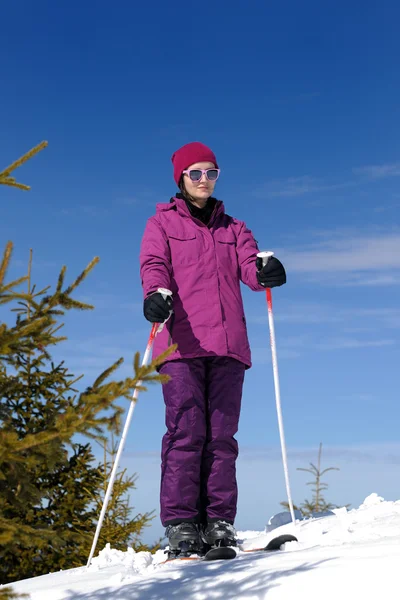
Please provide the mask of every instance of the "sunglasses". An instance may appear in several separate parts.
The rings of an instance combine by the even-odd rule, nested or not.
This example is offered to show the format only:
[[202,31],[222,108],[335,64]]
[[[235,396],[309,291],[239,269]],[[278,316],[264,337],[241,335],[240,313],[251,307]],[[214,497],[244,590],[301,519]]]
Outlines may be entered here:
[[204,174],[209,181],[216,181],[218,178],[220,173],[220,169],[214,168],[204,169],[196,169],[184,170],[182,173],[188,175],[192,182],[199,182]]

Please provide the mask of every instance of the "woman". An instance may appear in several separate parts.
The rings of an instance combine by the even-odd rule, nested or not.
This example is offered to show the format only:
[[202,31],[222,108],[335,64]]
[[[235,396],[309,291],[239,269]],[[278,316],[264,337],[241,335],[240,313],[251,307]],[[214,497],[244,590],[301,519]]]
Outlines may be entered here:
[[[170,381],[163,386],[167,431],[162,440],[161,521],[165,527],[171,554],[178,555],[195,552],[201,553],[213,545],[235,545],[234,521],[237,505],[237,488],[235,466],[239,448],[233,435],[237,433],[245,369],[252,366],[240,287],[240,280],[256,292],[284,284],[286,280],[285,270],[279,260],[272,258],[259,272],[256,267],[257,244],[246,224],[226,215],[223,203],[212,196],[220,172],[215,155],[208,147],[198,142],[192,142],[177,150],[172,157],[174,179],[181,191],[167,203],[157,205],[156,214],[148,220],[141,245],[140,266],[144,297],[144,315],[149,322],[164,322],[173,313],[162,332],[157,336],[154,347],[154,357],[174,342],[179,347],[160,368],[160,372],[170,376]],[[157,293],[158,287],[172,290],[172,300]]]

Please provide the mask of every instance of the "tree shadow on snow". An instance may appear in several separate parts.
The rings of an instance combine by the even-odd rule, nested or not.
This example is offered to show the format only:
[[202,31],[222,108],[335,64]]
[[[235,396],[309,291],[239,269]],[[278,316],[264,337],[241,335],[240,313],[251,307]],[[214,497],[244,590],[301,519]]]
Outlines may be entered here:
[[[70,591],[64,600],[172,600],[177,599],[204,600],[238,600],[242,597],[265,598],[270,590],[282,584],[285,579],[294,575],[312,570],[334,558],[325,559],[317,562],[304,563],[293,568],[272,569],[268,567],[268,557],[242,556],[229,562],[199,563],[186,563],[175,569],[175,563],[171,564],[172,568],[163,566],[150,574],[139,575],[126,572],[125,577],[134,579],[129,582],[122,581],[120,588],[103,588],[93,592],[85,593]],[[265,561],[265,564],[256,564],[260,561]]]

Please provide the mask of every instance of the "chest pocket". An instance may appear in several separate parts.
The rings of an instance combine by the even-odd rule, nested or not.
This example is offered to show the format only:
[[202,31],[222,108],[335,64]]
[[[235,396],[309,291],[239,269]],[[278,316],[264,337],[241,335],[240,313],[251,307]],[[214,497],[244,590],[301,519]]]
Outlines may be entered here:
[[236,237],[233,231],[228,228],[220,228],[215,231],[214,235],[217,258],[220,265],[231,270],[238,265],[236,247]]
[[199,240],[197,239],[196,232],[192,232],[178,231],[179,232],[169,233],[168,235],[171,257],[172,266],[173,268],[177,266],[183,267],[195,265],[199,262],[200,256]]

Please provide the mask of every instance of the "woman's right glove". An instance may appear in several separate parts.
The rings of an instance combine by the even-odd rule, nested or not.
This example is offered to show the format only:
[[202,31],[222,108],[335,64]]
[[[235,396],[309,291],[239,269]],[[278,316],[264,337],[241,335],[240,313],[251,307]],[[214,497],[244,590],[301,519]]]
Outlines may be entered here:
[[152,323],[162,323],[167,320],[170,315],[172,308],[172,300],[171,296],[167,296],[165,300],[163,296],[160,292],[156,292],[148,296],[144,301],[143,310],[145,318]]

